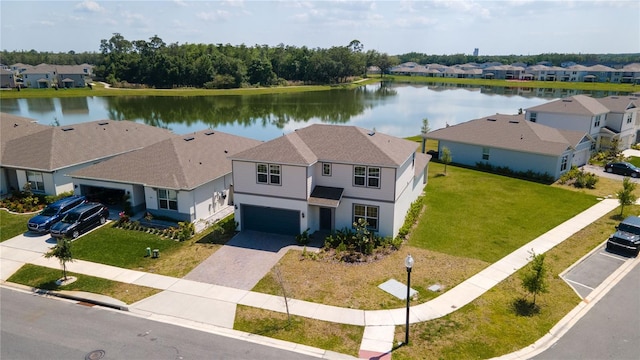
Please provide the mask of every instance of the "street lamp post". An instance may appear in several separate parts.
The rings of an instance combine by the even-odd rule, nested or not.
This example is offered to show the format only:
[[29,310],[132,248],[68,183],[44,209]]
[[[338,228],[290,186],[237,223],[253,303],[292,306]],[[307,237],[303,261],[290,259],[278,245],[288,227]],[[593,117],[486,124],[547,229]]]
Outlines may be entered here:
[[405,258],[405,264],[407,271],[407,294],[406,301],[407,299],[406,306],[406,324],[405,341],[405,345],[409,345],[409,324],[410,302],[410,276],[414,261],[410,254]]

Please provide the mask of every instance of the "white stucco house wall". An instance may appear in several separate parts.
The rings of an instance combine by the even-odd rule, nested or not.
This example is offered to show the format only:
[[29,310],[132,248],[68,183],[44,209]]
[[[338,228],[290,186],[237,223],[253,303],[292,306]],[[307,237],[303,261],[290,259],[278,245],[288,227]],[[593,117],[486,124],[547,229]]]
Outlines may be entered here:
[[253,230],[292,235],[297,235],[308,229],[312,233],[320,230],[329,231],[349,228],[360,218],[365,218],[370,228],[380,236],[396,236],[410,206],[422,192],[426,183],[425,173],[430,157],[426,154],[416,153],[418,143],[352,126],[316,124],[293,132],[231,156],[233,171],[235,218],[240,225],[240,230]]
[[528,121],[526,121],[523,114],[517,115],[497,114],[428,132],[427,138],[438,140],[438,153],[442,155],[442,148],[447,147],[451,152],[453,163],[470,166],[476,166],[480,163],[489,164],[495,167],[506,167],[517,172],[531,172],[550,175],[553,179],[557,179],[573,165],[580,166],[586,164],[590,157],[590,151],[593,140],[587,132],[582,131],[562,130]]
[[198,231],[215,221],[233,213],[233,182],[231,162],[227,157],[233,154],[259,145],[260,141],[211,130],[205,130],[182,136],[177,135],[141,149],[121,155],[75,172],[71,174],[78,194],[87,196],[96,189],[106,189],[127,195],[134,213],[148,212],[157,217],[192,222]]

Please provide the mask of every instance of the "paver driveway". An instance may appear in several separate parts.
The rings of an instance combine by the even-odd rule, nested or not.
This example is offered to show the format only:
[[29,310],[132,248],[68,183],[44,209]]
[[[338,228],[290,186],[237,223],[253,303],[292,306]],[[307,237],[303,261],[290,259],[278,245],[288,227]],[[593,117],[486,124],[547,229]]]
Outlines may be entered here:
[[[251,290],[271,269],[290,248],[303,248],[297,246],[294,237],[267,233],[248,231],[241,231],[221,248],[186,275],[184,279],[247,290]],[[307,248],[310,252],[314,250],[308,244]]]

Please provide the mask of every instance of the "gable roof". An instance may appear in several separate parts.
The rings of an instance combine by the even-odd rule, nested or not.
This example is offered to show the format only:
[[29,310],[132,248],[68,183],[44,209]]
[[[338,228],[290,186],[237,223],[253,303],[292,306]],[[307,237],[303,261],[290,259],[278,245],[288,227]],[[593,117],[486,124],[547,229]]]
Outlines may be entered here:
[[255,162],[269,162],[294,165],[301,165],[308,166],[320,161],[327,162],[374,165],[392,167],[400,166],[418,149],[415,142],[371,131],[353,126],[314,124],[267,142],[245,151],[239,153],[232,157],[233,160],[243,160]]
[[525,120],[524,115],[513,115],[497,114],[429,132],[427,137],[433,139],[506,149],[539,154],[559,156],[569,148],[577,146],[588,134],[583,132],[562,130]]
[[622,113],[626,112],[626,110],[640,107],[640,97],[636,96],[609,96],[604,98],[598,98],[597,100],[612,112],[618,113]]
[[45,130],[48,126],[38,124],[35,120],[6,113],[0,113],[0,164],[4,164],[6,160],[4,160],[6,153],[5,149],[10,141],[34,133]]
[[526,109],[527,112],[539,112],[558,113],[591,116],[607,113],[609,110],[597,100],[589,96],[583,95],[574,95],[576,96],[567,97],[543,104]]
[[232,169],[231,162],[228,158],[231,154],[253,147],[261,143],[261,141],[210,130],[205,130],[184,136],[177,135],[139,150],[127,153],[74,172],[71,176],[77,178],[84,178],[138,184],[149,186],[179,190],[190,190],[230,173]]
[[102,120],[65,126],[45,126],[44,130],[25,135],[11,140],[3,146],[2,163],[5,166],[43,171],[52,171],[80,164],[97,161],[144,147],[175,135],[168,130],[129,121]]

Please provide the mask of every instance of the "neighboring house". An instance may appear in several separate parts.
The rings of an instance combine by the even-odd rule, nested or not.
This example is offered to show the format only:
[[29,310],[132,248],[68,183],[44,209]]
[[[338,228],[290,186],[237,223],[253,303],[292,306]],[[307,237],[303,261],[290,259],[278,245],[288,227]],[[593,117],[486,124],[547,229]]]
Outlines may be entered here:
[[315,124],[293,132],[231,156],[233,172],[235,218],[242,230],[253,230],[293,235],[297,235],[309,228],[310,233],[351,228],[354,222],[361,218],[367,221],[371,229],[381,236],[396,236],[403,223],[409,207],[421,194],[426,183],[425,171],[431,156],[416,152],[417,143],[353,126]]
[[[168,130],[129,121],[102,120],[59,127],[20,123],[14,129],[15,117],[5,114],[0,114],[2,125],[2,153],[0,157],[0,168],[7,183],[3,185],[3,191],[22,190],[28,181],[31,185],[32,192],[49,195],[57,195],[64,192],[74,191],[74,186],[68,174],[112,157],[145,147],[175,135]],[[5,129],[13,129],[18,131],[12,131],[7,134]],[[33,125],[33,131],[29,130]],[[23,130],[23,134],[17,133]]]
[[609,111],[606,117],[606,125],[605,130],[612,134],[612,138],[616,138],[620,141],[618,145],[619,149],[627,149],[638,142],[638,132],[640,129],[640,96],[619,96],[610,96],[603,98],[597,98],[596,100],[606,107]]
[[57,82],[60,87],[68,88],[79,87],[85,87],[87,83],[87,79],[90,79],[91,73],[91,66],[84,64],[86,65],[57,65],[55,66],[57,73]]
[[16,85],[14,73],[7,69],[4,68],[0,69],[0,87],[3,88],[14,88]]
[[114,192],[127,195],[135,213],[146,211],[157,217],[164,217],[182,221],[194,222],[198,230],[211,220],[220,218],[233,212],[233,185],[231,160],[227,157],[232,154],[260,145],[260,141],[210,130],[206,130],[183,136],[177,135],[141,149],[127,153],[82,169],[71,174],[77,194],[89,196],[95,192]]
[[608,147],[611,139],[616,135],[615,129],[607,128],[606,119],[609,109],[596,99],[585,95],[575,95],[525,109],[526,113],[526,120],[560,129],[579,131],[588,133],[596,142],[593,150],[599,150]]
[[531,171],[535,173],[547,174],[557,179],[573,165],[580,166],[586,164],[589,159],[591,146],[593,140],[586,131],[576,131],[562,130],[528,121],[526,121],[523,114],[517,115],[496,114],[429,132],[427,137],[438,141],[438,153],[442,154],[443,147],[447,147],[451,151],[453,163],[476,167],[480,163],[485,163],[497,167],[506,167],[514,171],[521,172]]
[[47,88],[52,87],[57,84],[57,80],[55,66],[45,64],[41,64],[36,66],[25,69],[27,70],[22,71],[22,75],[24,86],[31,88]]

